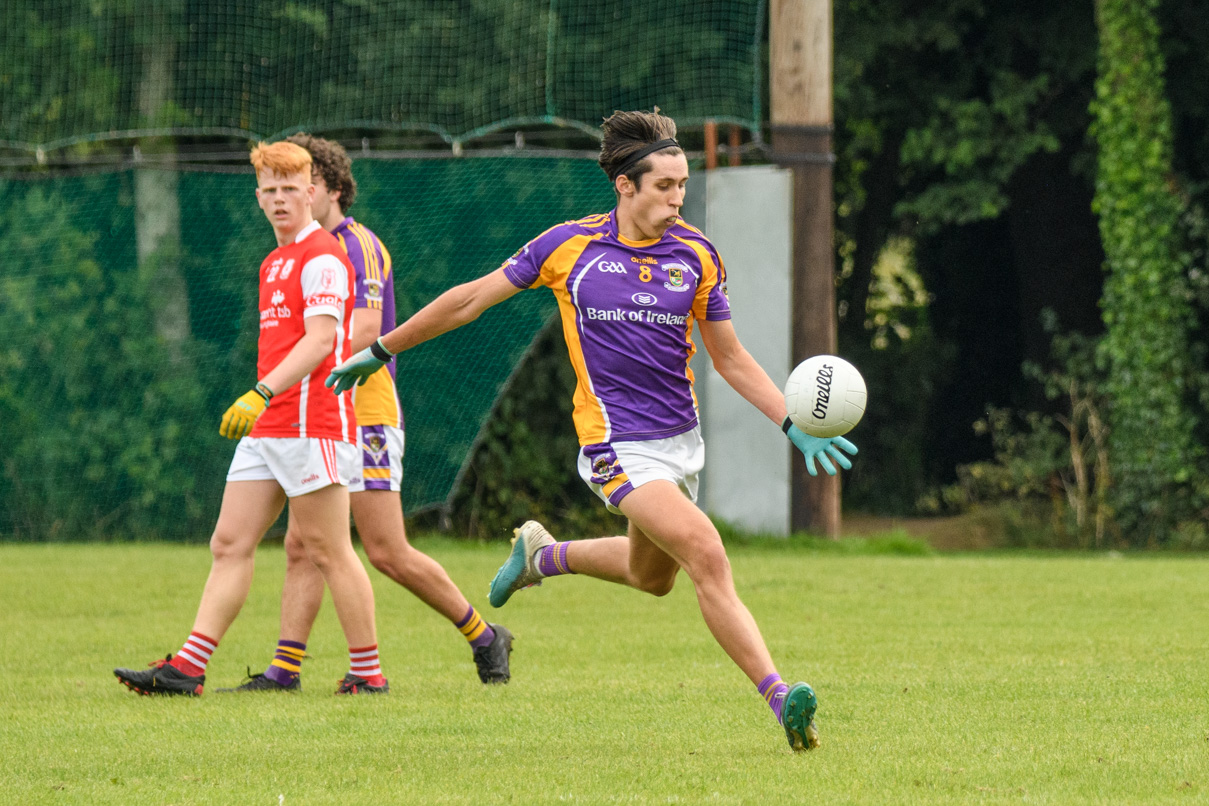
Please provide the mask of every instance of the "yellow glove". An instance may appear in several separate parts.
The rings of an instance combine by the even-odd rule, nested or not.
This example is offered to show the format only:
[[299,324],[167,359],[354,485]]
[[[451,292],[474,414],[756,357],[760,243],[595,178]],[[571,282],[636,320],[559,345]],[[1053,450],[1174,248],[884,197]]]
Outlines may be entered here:
[[272,396],[271,390],[263,384],[258,384],[255,388],[242,395],[223,415],[220,426],[220,434],[230,439],[239,439],[249,434],[258,418],[266,409]]

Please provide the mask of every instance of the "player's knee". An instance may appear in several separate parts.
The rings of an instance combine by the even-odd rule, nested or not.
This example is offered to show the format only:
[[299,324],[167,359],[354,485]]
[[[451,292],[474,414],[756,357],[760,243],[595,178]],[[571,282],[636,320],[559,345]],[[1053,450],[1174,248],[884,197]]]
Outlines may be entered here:
[[284,547],[289,564],[300,562],[309,562],[307,551],[302,541],[295,532],[291,531],[287,533],[284,542]]
[[255,548],[255,542],[247,540],[245,536],[235,532],[223,529],[216,529],[210,540],[210,550],[214,560],[219,561],[236,558],[245,558],[253,553]]
[[339,548],[332,541],[326,540],[322,534],[308,534],[300,532],[297,537],[300,546],[306,559],[322,571],[329,569],[338,558]]
[[399,552],[389,550],[381,546],[368,544],[363,542],[367,557],[374,568],[386,576],[397,581],[407,574],[408,565],[404,558],[400,557]]
[[724,547],[719,539],[697,547],[689,561],[687,569],[695,584],[728,583],[731,577],[731,566]]
[[640,579],[637,586],[639,590],[657,597],[662,597],[668,595],[673,589],[675,582],[675,574],[652,576]]

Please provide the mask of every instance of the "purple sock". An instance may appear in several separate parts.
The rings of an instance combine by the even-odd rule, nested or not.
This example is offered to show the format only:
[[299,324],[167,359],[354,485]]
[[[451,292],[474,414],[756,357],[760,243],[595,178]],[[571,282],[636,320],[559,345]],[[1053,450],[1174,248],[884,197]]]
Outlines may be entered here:
[[300,676],[301,663],[305,655],[306,643],[283,640],[279,641],[274,659],[264,673],[266,677],[283,686],[289,685]]
[[495,634],[493,630],[481,617],[471,604],[464,617],[455,625],[468,641],[472,648],[476,648],[489,645],[494,640]]
[[789,689],[788,685],[784,683],[778,673],[774,672],[764,678],[757,686],[758,690],[772,710],[777,720],[781,722],[784,701]]
[[544,577],[575,573],[568,567],[567,556],[568,542],[561,542],[542,548],[539,554],[538,569]]

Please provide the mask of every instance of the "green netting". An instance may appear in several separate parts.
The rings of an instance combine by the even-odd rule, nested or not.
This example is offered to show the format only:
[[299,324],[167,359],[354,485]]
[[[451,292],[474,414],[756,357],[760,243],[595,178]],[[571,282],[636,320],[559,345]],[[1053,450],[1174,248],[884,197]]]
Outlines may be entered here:
[[501,128],[537,123],[560,124],[595,132],[601,118],[614,109],[660,107],[687,127],[711,118],[743,125],[758,135],[763,0],[664,0],[656,4],[613,0],[589,4],[560,0],[443,0],[308,2],[181,0],[11,0],[0,5],[0,144],[35,152],[83,141],[156,133],[271,137],[302,129],[317,132],[354,129],[425,130],[456,143]]
[[[182,214],[180,248],[138,262],[137,172],[125,171],[24,183],[0,180],[0,255],[0,498],[0,533],[36,539],[67,539],[93,535],[203,537],[212,526],[234,445],[216,434],[220,413],[255,381],[257,268],[274,243],[271,229],[254,202],[252,174],[183,173],[152,176],[158,188],[175,186]],[[381,236],[395,259],[398,309],[402,318],[448,287],[490,271],[528,239],[557,221],[610,208],[614,199],[607,183],[590,160],[498,159],[356,161],[360,192],[352,213]],[[444,502],[470,446],[502,385],[555,305],[548,291],[528,291],[489,311],[476,322],[403,355],[397,376],[409,427],[403,502],[411,510]],[[178,342],[164,337],[164,319],[187,304],[188,336]]]

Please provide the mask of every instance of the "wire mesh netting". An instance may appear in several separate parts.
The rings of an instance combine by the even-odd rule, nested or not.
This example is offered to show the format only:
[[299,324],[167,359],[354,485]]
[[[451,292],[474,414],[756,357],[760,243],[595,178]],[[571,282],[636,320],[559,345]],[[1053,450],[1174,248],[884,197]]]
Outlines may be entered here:
[[450,0],[292,2],[188,0],[17,0],[0,5],[0,146],[39,152],[81,142],[159,133],[275,137],[299,130],[421,130],[457,143],[502,128],[545,122],[592,131],[612,109],[661,107],[686,127],[710,118],[742,125],[758,135],[760,115],[760,58],[764,0],[666,0],[655,4],[618,0],[587,4],[558,0]]
[[[0,250],[6,265],[0,280],[0,533],[41,540],[103,535],[202,538],[211,527],[234,446],[216,432],[221,411],[255,382],[257,267],[276,242],[254,199],[252,174],[147,171],[156,186],[174,183],[180,203],[180,251],[138,259],[140,171],[128,170],[42,181],[0,181]],[[497,159],[358,161],[353,166],[360,187],[352,215],[378,233],[394,257],[399,317],[406,317],[446,288],[489,272],[526,241],[557,221],[611,208],[613,195],[596,166],[587,160]],[[398,384],[409,428],[403,503],[410,510],[442,503],[501,387],[555,306],[548,291],[526,291],[467,326],[400,356]]]
[[[660,107],[688,130],[710,119],[744,128],[759,140],[765,0],[613,0],[587,5],[561,0],[306,0],[14,0],[0,4],[0,172],[0,183],[0,509],[0,534],[35,539],[117,536],[205,537],[212,525],[233,446],[216,433],[219,414],[255,381],[256,269],[275,241],[252,196],[254,180],[244,161],[245,139],[273,139],[301,130],[362,142],[354,170],[361,188],[352,215],[378,233],[394,256],[399,316],[405,317],[446,288],[489,271],[527,240],[555,222],[611,208],[614,197],[595,165],[576,150],[612,110]],[[411,511],[449,502],[458,473],[499,392],[555,305],[547,292],[526,292],[466,327],[400,357],[399,388],[409,427],[403,504]],[[439,147],[446,159],[384,159],[368,145],[375,136],[392,148]],[[524,148],[523,133],[539,129],[553,148]],[[483,150],[516,130],[516,149]],[[55,170],[84,166],[93,174],[65,176]]]

